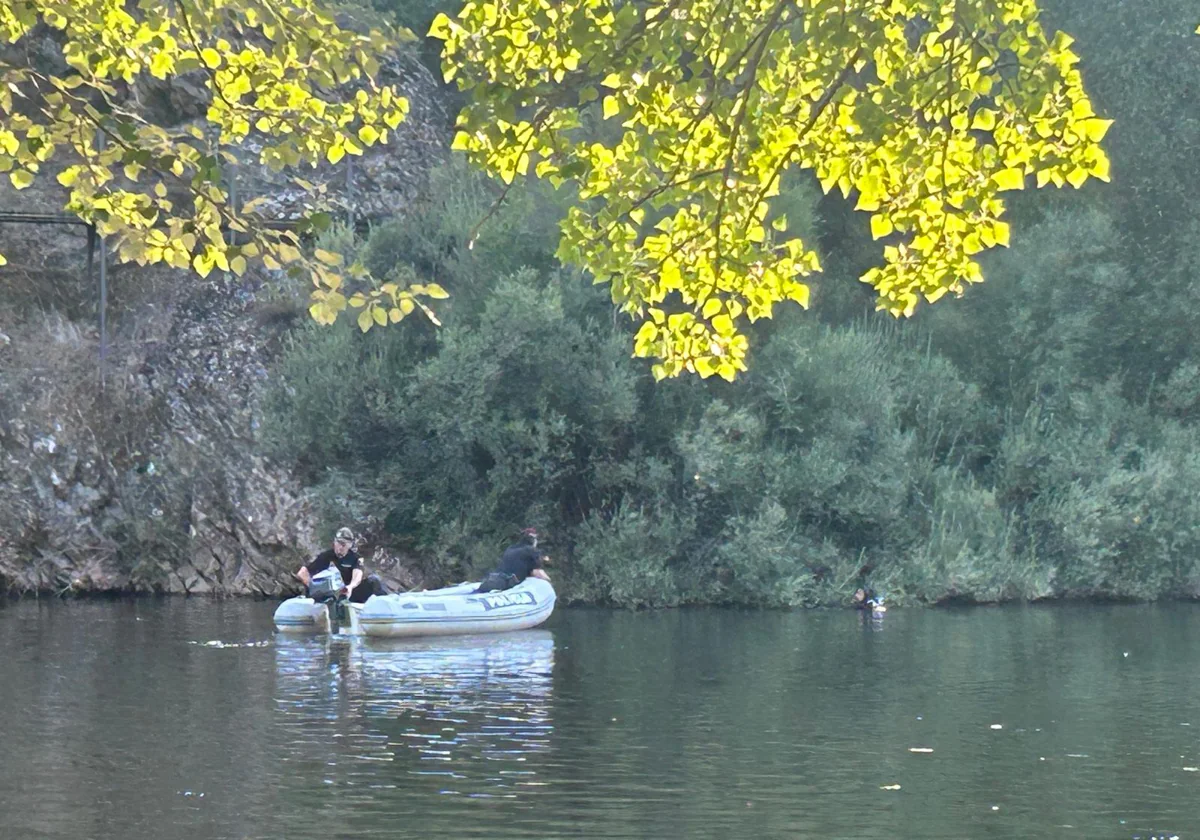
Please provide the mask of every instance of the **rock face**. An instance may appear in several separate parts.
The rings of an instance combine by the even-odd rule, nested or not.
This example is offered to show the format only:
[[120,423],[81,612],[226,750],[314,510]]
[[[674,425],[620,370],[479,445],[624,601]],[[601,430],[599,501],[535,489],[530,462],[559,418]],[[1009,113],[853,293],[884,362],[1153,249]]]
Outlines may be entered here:
[[[86,239],[81,228],[0,224],[0,248],[10,262],[0,270],[0,592],[122,591],[279,596],[297,589],[293,575],[300,562],[328,543],[329,535],[317,533],[310,499],[292,474],[258,455],[258,393],[267,380],[283,334],[304,310],[278,294],[264,276],[198,278],[166,269],[111,265],[108,351],[101,368],[95,292],[86,275]],[[387,146],[375,147],[356,162],[349,193],[346,178],[319,170],[310,180],[327,179],[331,204],[353,210],[357,219],[396,214],[409,202],[446,146],[447,119],[436,99],[437,85],[416,59],[400,55],[384,69],[411,100],[409,117]],[[239,174],[240,194],[267,196],[265,214],[284,217],[298,213],[309,198],[264,169],[248,163]],[[19,194],[0,184],[0,207],[30,213],[62,208],[51,176]],[[388,556],[367,557],[369,567],[394,585],[409,586],[415,581],[402,562]]]
[[[348,217],[359,221],[390,217],[402,212],[421,188],[431,165],[443,158],[452,124],[438,98],[436,83],[416,57],[404,52],[381,63],[379,82],[393,85],[409,102],[409,115],[389,135],[387,144],[370,147],[360,156],[345,159],[335,167],[325,165],[299,173],[308,181],[326,186],[328,209],[341,218]],[[262,145],[251,140],[238,153],[239,159],[250,163],[239,167],[237,182],[238,195],[243,201],[262,196],[265,200],[257,209],[265,218],[293,220],[314,207],[313,196],[293,183],[289,176],[252,163]]]

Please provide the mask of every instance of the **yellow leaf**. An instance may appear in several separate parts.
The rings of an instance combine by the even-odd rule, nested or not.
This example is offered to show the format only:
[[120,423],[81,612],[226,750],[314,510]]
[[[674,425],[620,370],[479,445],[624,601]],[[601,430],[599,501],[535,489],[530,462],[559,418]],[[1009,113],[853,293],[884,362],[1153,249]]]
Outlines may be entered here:
[[1010,227],[1008,223],[997,221],[994,225],[994,237],[997,244],[1008,247],[1010,243]]
[[434,299],[444,299],[449,298],[449,294],[439,284],[433,283],[425,285],[425,295]]
[[150,63],[150,71],[153,76],[160,79],[165,79],[174,67],[174,61],[170,53],[161,50],[156,52]]
[[972,123],[972,129],[979,130],[990,131],[994,129],[996,123],[995,112],[989,109],[981,109],[976,113]]
[[998,172],[993,175],[993,179],[1001,191],[1014,190],[1020,190],[1024,188],[1025,175],[1022,169],[1016,168],[1008,168]]
[[389,321],[394,324],[400,321],[404,316],[403,312],[398,308],[391,308],[388,313]]
[[10,181],[17,190],[21,190],[30,186],[34,180],[34,175],[28,171],[21,168],[10,173]]
[[216,69],[220,67],[221,63],[221,57],[217,50],[210,47],[202,50],[200,54],[201,58],[209,69]]
[[717,298],[710,298],[704,305],[702,312],[702,316],[706,319],[710,319],[720,312],[723,306],[722,301]]
[[451,22],[449,17],[444,13],[438,13],[434,19],[427,34],[428,37],[444,40],[449,37],[451,30]]
[[327,265],[336,266],[341,266],[344,261],[341,254],[318,248],[315,251],[316,258]]
[[361,141],[368,146],[372,145],[379,140],[379,132],[373,126],[365,125],[359,129],[358,134]]
[[638,355],[646,355],[649,351],[652,343],[658,339],[659,329],[653,322],[644,322],[638,331],[634,338],[635,353]]
[[1099,142],[1103,139],[1114,120],[1094,118],[1081,121],[1079,124],[1090,141]]
[[337,164],[345,155],[345,148],[342,142],[339,142],[328,149],[326,156],[330,164]]
[[193,266],[198,275],[202,278],[206,278],[211,271],[213,266],[213,262],[207,255],[197,254],[193,261]]
[[891,220],[887,217],[881,214],[874,214],[871,218],[871,228],[873,239],[883,238],[893,232],[894,226]]
[[359,314],[357,320],[358,327],[364,333],[371,329],[374,322],[370,308],[364,308]]
[[247,268],[247,263],[244,257],[239,255],[232,258],[229,262],[230,268],[234,274],[240,277],[244,274]]
[[1110,162],[1107,156],[1102,156],[1094,165],[1091,171],[1092,175],[1105,182],[1110,182]]
[[388,316],[382,307],[371,307],[372,316],[376,324],[383,326],[387,324],[388,320]]
[[603,103],[603,118],[606,120],[619,113],[620,106],[615,96],[609,95],[604,98]]

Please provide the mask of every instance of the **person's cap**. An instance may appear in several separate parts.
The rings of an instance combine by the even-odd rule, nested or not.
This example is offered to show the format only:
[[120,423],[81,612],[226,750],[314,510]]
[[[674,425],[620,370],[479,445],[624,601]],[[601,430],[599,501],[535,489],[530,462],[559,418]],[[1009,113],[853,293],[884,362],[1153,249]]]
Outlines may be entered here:
[[522,536],[530,536],[535,538],[539,537],[537,529],[532,527],[529,527],[522,530]]
[[349,528],[343,527],[336,532],[335,539],[336,541],[349,544],[354,542],[354,532]]

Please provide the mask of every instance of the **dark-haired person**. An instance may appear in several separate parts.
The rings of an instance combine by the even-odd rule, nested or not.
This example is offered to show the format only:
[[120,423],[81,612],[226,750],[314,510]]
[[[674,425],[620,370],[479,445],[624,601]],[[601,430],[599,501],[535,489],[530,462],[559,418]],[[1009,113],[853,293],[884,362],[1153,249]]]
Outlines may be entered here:
[[543,569],[543,564],[550,559],[537,549],[538,535],[535,528],[525,528],[522,532],[520,541],[504,551],[496,568],[485,575],[476,591],[482,593],[508,590],[530,577],[535,577],[549,582],[550,578]]
[[337,531],[331,549],[327,549],[316,556],[314,560],[299,569],[297,575],[307,589],[313,576],[333,566],[337,568],[341,574],[344,587],[343,593],[352,603],[363,603],[373,595],[386,595],[386,589],[378,575],[364,576],[364,568],[362,559],[353,549],[354,535],[351,529],[343,527]]
[[852,597],[852,603],[855,608],[862,610],[868,610],[875,609],[882,605],[882,598],[879,598],[872,589],[859,587],[854,593]]

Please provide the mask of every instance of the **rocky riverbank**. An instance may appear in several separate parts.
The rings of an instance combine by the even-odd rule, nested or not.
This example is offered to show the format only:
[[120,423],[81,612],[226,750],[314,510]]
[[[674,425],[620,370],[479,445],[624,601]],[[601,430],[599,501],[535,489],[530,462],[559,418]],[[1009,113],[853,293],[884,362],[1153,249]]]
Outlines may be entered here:
[[[326,543],[305,490],[284,466],[269,463],[257,453],[258,395],[290,326],[305,315],[304,296],[265,271],[201,280],[184,272],[110,264],[107,348],[102,362],[95,289],[87,275],[86,235],[80,226],[3,224],[0,239],[9,264],[0,269],[0,593],[133,592],[275,596],[293,590],[296,565]],[[350,179],[343,169],[307,173],[309,180],[326,185],[326,198],[361,223],[402,212],[446,147],[447,115],[436,99],[437,84],[415,57],[396,54],[383,71],[409,98],[412,112],[386,147],[375,147],[355,163]],[[262,168],[244,164],[237,173],[241,197],[267,196],[266,211],[284,218],[297,213],[307,198]],[[32,188],[18,193],[0,184],[0,206],[28,213],[60,212],[63,197],[48,166]],[[408,566],[371,542],[364,534],[371,567],[399,586],[415,582]],[[145,96],[148,103],[189,118],[202,91],[184,87],[167,97]]]

